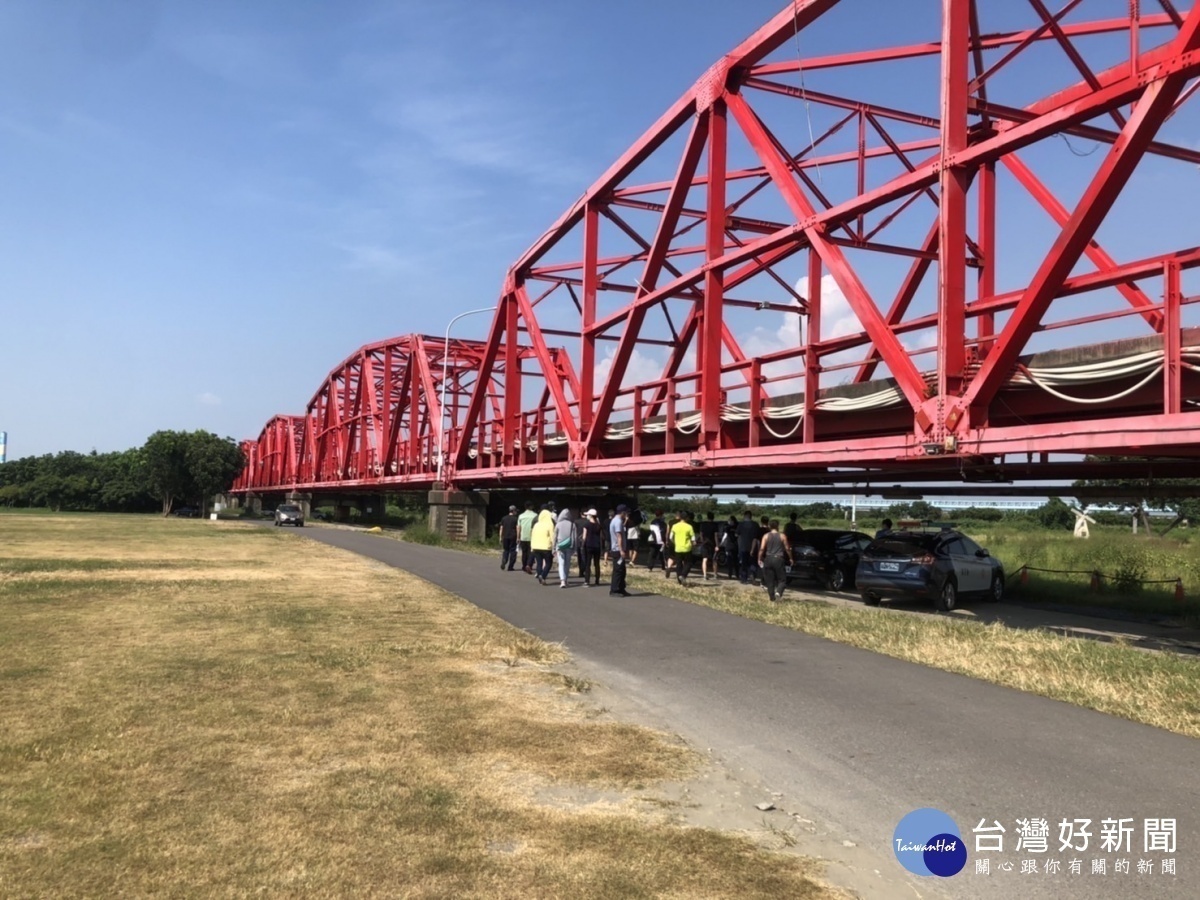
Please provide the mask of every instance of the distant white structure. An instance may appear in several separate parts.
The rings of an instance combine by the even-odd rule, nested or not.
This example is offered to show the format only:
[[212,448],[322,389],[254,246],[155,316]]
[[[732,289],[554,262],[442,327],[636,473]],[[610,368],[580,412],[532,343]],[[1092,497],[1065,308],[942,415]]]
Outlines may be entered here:
[[0,464],[6,463],[7,435],[7,431],[0,431]]
[[[1041,508],[1050,498],[1024,498],[1002,497],[993,498],[981,497],[971,498],[951,497],[939,497],[931,495],[923,498],[926,502],[944,511],[950,511],[974,508],[998,509],[1004,511],[1028,511]],[[899,502],[908,502],[907,498],[902,500],[873,496],[852,498],[833,501],[839,505],[846,507],[853,505],[860,509],[885,509]]]
[[1078,538],[1087,539],[1090,537],[1089,524],[1095,524],[1095,520],[1086,514],[1082,509],[1072,506],[1070,509],[1076,517],[1074,529],[1074,537]]

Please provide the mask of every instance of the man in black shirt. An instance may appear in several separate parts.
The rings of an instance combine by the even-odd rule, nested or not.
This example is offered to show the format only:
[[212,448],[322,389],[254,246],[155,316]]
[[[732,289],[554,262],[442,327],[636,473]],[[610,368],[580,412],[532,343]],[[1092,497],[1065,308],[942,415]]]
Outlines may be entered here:
[[739,560],[739,580],[743,583],[748,583],[755,561],[752,556],[759,533],[758,526],[754,521],[751,511],[744,511],[743,519],[737,524],[737,548]]
[[663,512],[660,510],[655,512],[655,517],[650,523],[650,550],[648,564],[649,571],[653,571],[657,566],[666,571],[666,551],[668,532],[668,527]]
[[509,513],[500,520],[499,536],[501,549],[501,561],[500,566],[502,570],[512,571],[516,563],[518,540],[518,525],[517,506],[509,506]]
[[789,514],[789,520],[783,529],[783,534],[787,539],[789,546],[794,546],[801,542],[803,529],[798,523],[798,514],[794,511]]

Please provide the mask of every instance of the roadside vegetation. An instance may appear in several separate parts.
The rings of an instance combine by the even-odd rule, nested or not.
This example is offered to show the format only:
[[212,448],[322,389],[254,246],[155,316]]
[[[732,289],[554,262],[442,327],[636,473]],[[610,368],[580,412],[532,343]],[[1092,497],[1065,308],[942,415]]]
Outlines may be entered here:
[[[541,642],[415,577],[278,531],[239,524],[141,516],[0,515],[6,539],[0,556],[0,894],[6,897],[229,895],[528,897],[834,897],[816,881],[816,863],[767,851],[741,836],[679,826],[675,812],[655,795],[655,783],[696,772],[697,757],[668,738],[615,721],[585,695],[587,682],[573,675],[561,648]],[[564,788],[579,800],[563,804]]]
[[[952,523],[1004,563],[1007,580],[1006,598],[1014,602],[1100,608],[1200,627],[1200,553],[1196,549],[1197,527],[1174,527],[1168,534],[1132,533],[1128,517],[1115,513],[1096,513],[1089,540],[1073,537],[1074,515],[1062,501],[1053,500],[1038,510],[1016,513],[987,508],[967,509],[951,516],[925,502],[901,503],[884,510],[858,513],[857,530],[873,535],[886,516],[896,522],[911,520]],[[740,519],[743,508],[784,521],[793,509],[804,528],[850,529],[849,511],[825,502],[791,507],[719,502],[711,498],[669,501],[651,497],[640,504],[643,513],[662,508],[670,516],[675,509],[689,509],[700,519],[711,509],[718,521],[726,521],[732,511]],[[496,552],[497,542],[494,533],[487,541],[465,543],[450,541],[427,527],[427,508],[411,501],[406,505],[389,504],[385,527],[398,529],[406,541],[486,553]],[[522,501],[522,495],[502,496],[499,502]]]
[[[986,624],[945,616],[904,614],[890,609],[839,605],[808,598],[771,606],[761,592],[722,580],[684,587],[635,567],[629,574],[631,590],[657,593],[899,658],[1053,698],[1194,737],[1200,737],[1200,659],[1056,634],[1050,631],[1010,628],[1000,623]],[[1133,536],[1110,526],[1098,526],[1089,540],[1076,539],[1070,533],[998,521],[958,525],[1007,564],[1009,599],[1111,607],[1136,615],[1156,615],[1192,625],[1200,624],[1200,577],[1187,528],[1165,536]],[[495,546],[445,542],[417,526],[419,541],[486,554],[496,554]],[[1182,603],[1174,598],[1173,582],[1159,587],[1141,582],[1179,577],[1194,586]],[[1080,574],[1031,573],[1027,585],[1020,584],[1020,565],[1075,571]],[[1093,592],[1088,574],[1097,569],[1110,576]],[[839,527],[837,520],[809,521],[806,527]]]
[[150,436],[142,447],[116,452],[85,454],[71,451],[20,458],[0,465],[0,507],[11,509],[45,509],[50,511],[107,512],[158,512],[167,515],[178,501],[194,504],[204,512],[209,498],[228,487],[246,463],[241,449],[231,438],[222,438],[203,430],[189,432],[161,430]]
[[628,579],[634,590],[653,592],[913,662],[1068,702],[1200,739],[1200,658],[1140,650],[1126,645],[1062,636],[1048,631],[1010,628],[1000,623],[984,624],[941,615],[911,615],[880,607],[843,607],[818,600],[791,598],[780,604],[769,604],[762,591],[724,582],[680,586],[660,576],[631,571]]

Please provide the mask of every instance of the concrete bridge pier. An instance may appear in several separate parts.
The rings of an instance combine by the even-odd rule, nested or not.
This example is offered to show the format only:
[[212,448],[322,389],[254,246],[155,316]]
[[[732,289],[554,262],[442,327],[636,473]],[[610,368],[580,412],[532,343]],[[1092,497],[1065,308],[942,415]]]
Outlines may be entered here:
[[357,511],[357,521],[365,523],[383,524],[386,514],[386,499],[384,494],[366,494],[349,496],[344,495],[325,498],[325,502],[333,502],[333,521],[343,523],[350,522],[352,518],[351,511]]
[[438,486],[428,494],[429,512],[429,526],[431,530],[451,540],[466,542],[486,539],[488,492],[448,490]]
[[312,494],[307,492],[302,492],[290,491],[285,496],[285,502],[299,505],[306,520],[311,517]]
[[381,524],[385,521],[386,513],[386,497],[382,494],[371,494],[357,497],[356,506],[359,512],[360,521],[377,524]]
[[245,503],[251,514],[258,516],[262,514],[262,500],[261,496],[252,492],[247,492],[245,499]]

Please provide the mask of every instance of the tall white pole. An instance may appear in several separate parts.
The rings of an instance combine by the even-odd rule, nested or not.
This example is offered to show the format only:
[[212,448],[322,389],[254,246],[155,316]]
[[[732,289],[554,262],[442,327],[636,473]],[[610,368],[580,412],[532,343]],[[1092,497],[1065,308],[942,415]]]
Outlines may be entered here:
[[474,309],[458,314],[449,321],[446,327],[443,346],[443,360],[439,407],[437,473],[436,480],[439,484],[443,483],[444,462],[447,449],[445,442],[446,396],[449,361],[449,341],[451,328],[456,321],[467,316],[489,312],[494,312],[495,306],[491,307]]

